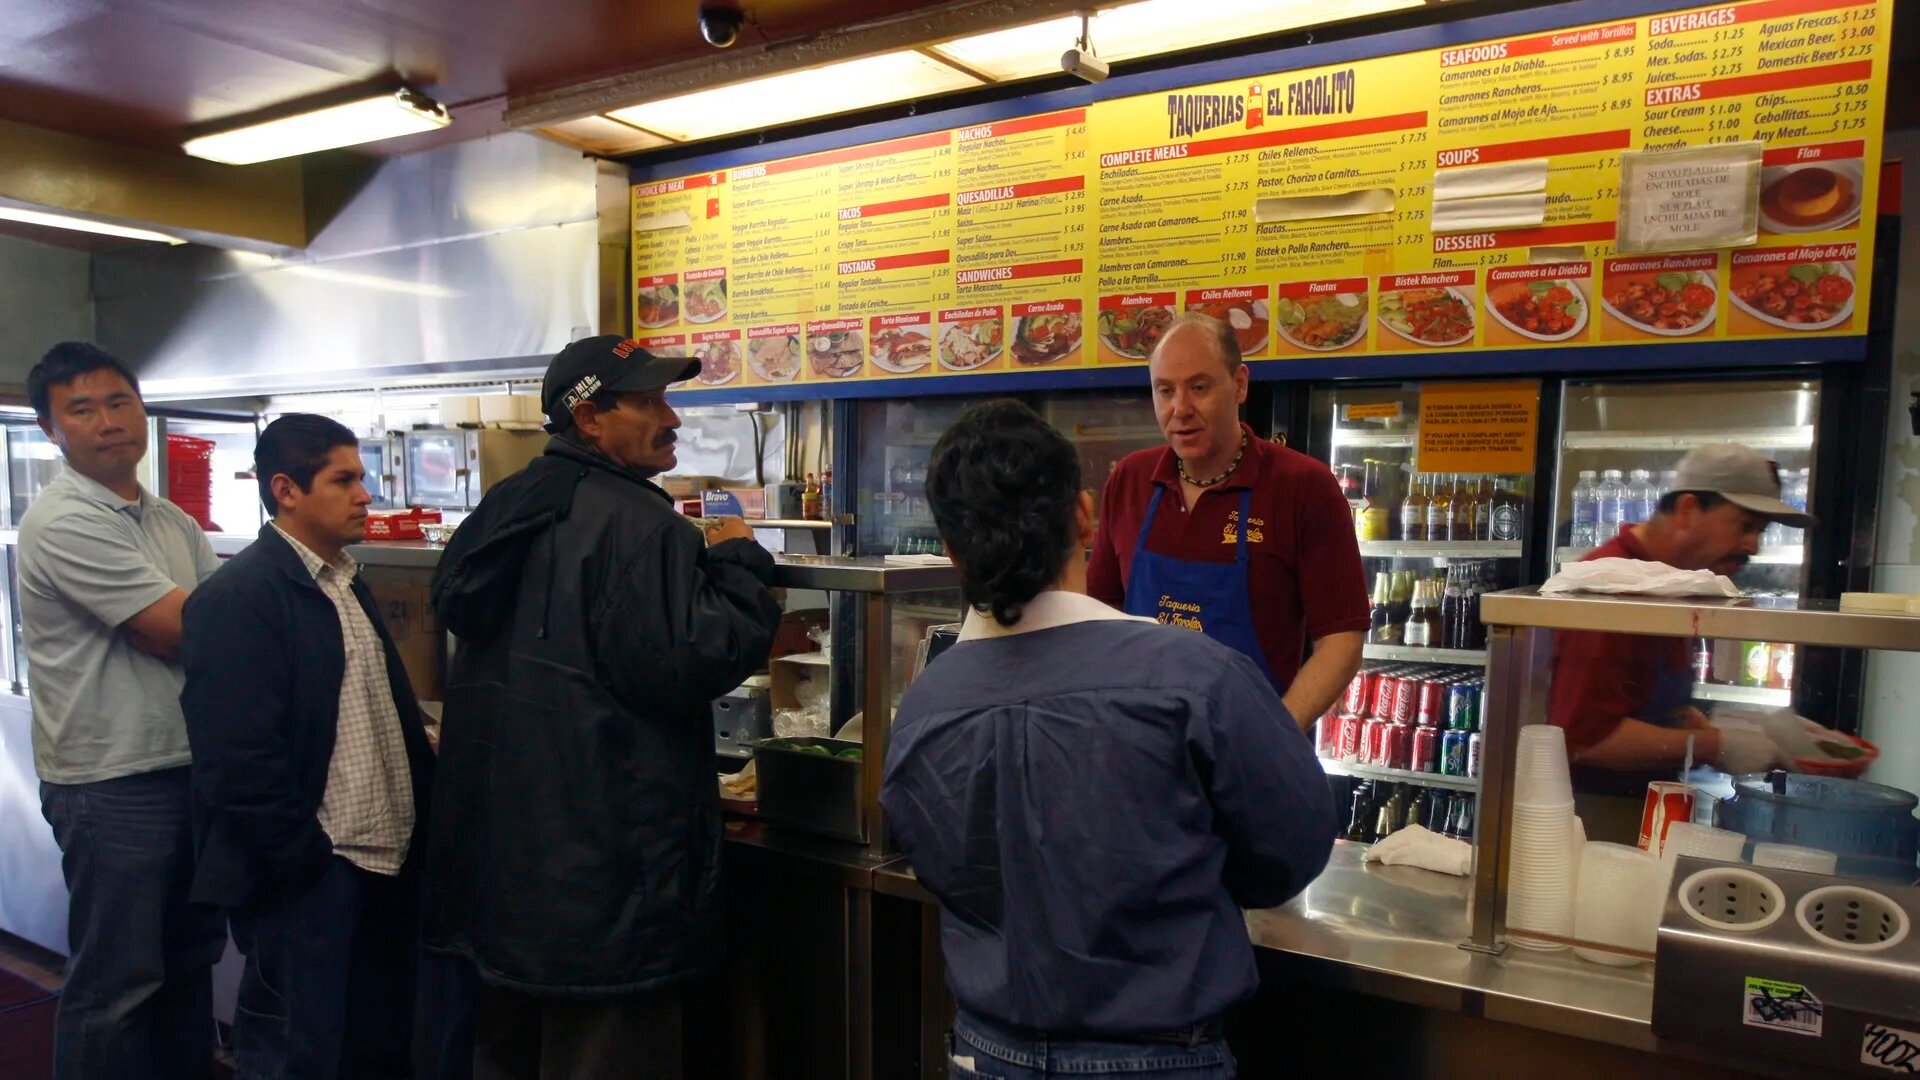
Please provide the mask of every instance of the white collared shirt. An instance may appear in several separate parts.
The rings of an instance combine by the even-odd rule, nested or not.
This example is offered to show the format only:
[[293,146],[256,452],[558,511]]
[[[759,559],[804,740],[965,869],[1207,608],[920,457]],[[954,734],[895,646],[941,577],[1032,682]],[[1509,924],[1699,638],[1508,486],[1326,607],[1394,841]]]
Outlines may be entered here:
[[386,667],[383,645],[351,587],[359,566],[343,552],[341,565],[331,565],[274,523],[275,531],[290,544],[339,615],[345,652],[345,669],[340,691],[337,726],[326,786],[316,818],[338,854],[366,871],[391,876],[398,874],[405,860],[416,820],[407,750]]
[[1021,619],[1010,627],[1003,626],[990,616],[971,609],[966,614],[957,642],[1005,637],[1086,622],[1114,620],[1128,620],[1155,624],[1155,619],[1128,615],[1083,593],[1051,589],[1043,591],[1022,607]]

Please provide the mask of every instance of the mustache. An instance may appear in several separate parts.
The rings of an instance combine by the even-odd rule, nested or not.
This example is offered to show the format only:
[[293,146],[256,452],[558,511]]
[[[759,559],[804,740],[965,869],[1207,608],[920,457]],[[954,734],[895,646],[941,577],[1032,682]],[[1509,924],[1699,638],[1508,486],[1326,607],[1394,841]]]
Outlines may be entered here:
[[677,443],[677,433],[670,430],[663,432],[654,439],[654,448],[657,449],[668,447]]

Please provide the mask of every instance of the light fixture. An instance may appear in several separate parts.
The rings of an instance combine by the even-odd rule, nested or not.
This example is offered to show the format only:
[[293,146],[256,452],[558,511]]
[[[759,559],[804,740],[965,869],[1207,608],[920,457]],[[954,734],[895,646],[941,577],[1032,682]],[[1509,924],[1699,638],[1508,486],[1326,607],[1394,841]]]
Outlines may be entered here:
[[233,165],[244,165],[444,128],[451,120],[445,107],[414,90],[404,88],[397,91],[384,92],[289,116],[188,139],[182,147],[189,155]]
[[606,114],[622,122],[681,142],[764,128],[983,85],[982,80],[938,60],[913,51],[897,51],[778,74],[612,111]]
[[[1100,58],[1109,63],[1267,35],[1291,29],[1389,11],[1422,6],[1423,0],[1206,0],[1138,0],[1099,8],[1092,28],[1100,44]],[[931,46],[930,50],[999,81],[1053,74],[1063,66],[1057,43],[1076,39],[1080,32],[1080,17],[1070,16],[958,39]]]
[[180,238],[151,230],[119,225],[84,218],[4,206],[0,206],[0,219],[48,227],[85,232],[128,239],[179,245],[187,242]]

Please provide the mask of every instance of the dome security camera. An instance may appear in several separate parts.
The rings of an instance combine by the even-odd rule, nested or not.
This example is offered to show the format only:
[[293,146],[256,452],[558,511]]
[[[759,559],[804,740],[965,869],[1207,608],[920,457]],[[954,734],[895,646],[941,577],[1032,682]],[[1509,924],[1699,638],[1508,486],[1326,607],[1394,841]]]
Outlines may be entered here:
[[707,0],[698,6],[698,23],[703,39],[715,48],[726,48],[734,44],[745,21],[745,16],[741,9],[733,4],[719,0]]

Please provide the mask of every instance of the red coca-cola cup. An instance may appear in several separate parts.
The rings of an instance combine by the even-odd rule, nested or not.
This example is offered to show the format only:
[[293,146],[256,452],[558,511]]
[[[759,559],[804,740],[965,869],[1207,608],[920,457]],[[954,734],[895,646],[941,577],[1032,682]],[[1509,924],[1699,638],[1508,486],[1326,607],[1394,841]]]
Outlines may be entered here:
[[1674,822],[1691,822],[1695,804],[1695,792],[1689,785],[1681,782],[1655,781],[1647,785],[1638,847],[1655,855],[1661,854],[1668,826]]

